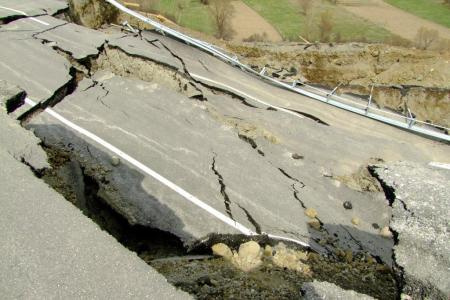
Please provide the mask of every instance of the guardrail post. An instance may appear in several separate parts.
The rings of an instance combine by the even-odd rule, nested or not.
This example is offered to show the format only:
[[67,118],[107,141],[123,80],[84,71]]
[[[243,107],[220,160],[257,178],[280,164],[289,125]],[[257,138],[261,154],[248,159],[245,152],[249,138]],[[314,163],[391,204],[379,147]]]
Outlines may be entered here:
[[367,115],[372,101],[373,93],[374,85],[372,85],[371,88],[370,94],[367,106],[365,109],[365,115]]
[[327,94],[326,100],[328,103],[330,96],[331,96],[335,93],[342,84],[343,83],[339,83],[331,92]]
[[415,121],[414,117],[409,108],[407,108],[408,112],[409,117],[408,115],[407,119],[408,127],[410,128],[414,125]]
[[265,75],[266,69],[266,67],[262,67],[264,68],[260,71],[260,75]]

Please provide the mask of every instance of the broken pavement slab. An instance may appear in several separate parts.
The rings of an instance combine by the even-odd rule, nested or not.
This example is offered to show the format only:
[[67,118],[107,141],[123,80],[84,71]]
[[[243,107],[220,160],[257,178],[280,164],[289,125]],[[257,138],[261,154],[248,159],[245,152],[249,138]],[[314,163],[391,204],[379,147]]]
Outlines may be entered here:
[[7,0],[0,0],[0,22],[4,19],[14,19],[14,17],[25,17],[24,12],[28,16],[53,15],[68,8],[68,5],[66,1],[56,0],[41,0],[37,1],[33,0],[17,0],[13,1]]
[[339,287],[334,284],[328,282],[312,281],[314,282],[305,283],[302,287],[302,293],[305,300],[372,300],[375,299],[367,295],[361,294],[354,291],[349,290],[345,290]]
[[165,278],[128,250],[90,220],[41,180],[35,177],[28,167],[19,162],[6,152],[1,142],[0,159],[2,166],[0,170],[0,180],[2,184],[0,191],[0,203],[2,208],[0,212],[0,250],[2,254],[0,260],[0,293],[3,299],[16,299],[17,297],[38,299],[47,298],[90,298],[109,299],[113,298],[128,299],[190,299],[189,295],[176,289],[168,283]]
[[0,80],[0,108],[8,113],[12,112],[18,107],[25,103],[26,92],[19,87],[11,84],[3,80]]
[[[47,45],[43,45],[42,41],[32,38],[32,34],[45,30],[45,26],[27,19],[22,19],[3,26],[0,35],[0,41],[6,45],[0,53],[0,79],[5,80],[22,88],[36,101],[45,101],[52,98],[56,94],[58,90],[69,83],[72,79],[70,72],[71,65],[68,60],[63,57]],[[55,20],[55,27],[65,23],[57,19],[51,18]],[[48,20],[51,17],[46,17],[42,19]]]
[[25,130],[20,126],[19,122],[11,117],[7,113],[23,104],[26,94],[21,88],[0,80],[0,126],[1,130],[0,139],[0,144],[3,150],[7,151],[11,155],[19,162],[23,162],[35,170],[40,170],[49,167],[46,154],[40,146],[41,140],[36,137],[32,132]]
[[450,216],[450,170],[434,168],[421,164],[410,162],[401,162],[374,166],[373,171],[382,184],[392,203],[392,220],[390,226],[396,236],[396,244],[394,248],[395,261],[402,273],[403,287],[403,293],[416,298],[447,299],[450,294],[450,244],[449,224]]
[[40,146],[41,140],[35,137],[32,132],[24,130],[17,121],[12,118],[0,110],[0,125],[2,133],[0,136],[0,144],[3,150],[7,151],[11,155],[19,162],[23,161],[23,162],[31,167],[35,170],[40,170],[49,167],[46,154]]

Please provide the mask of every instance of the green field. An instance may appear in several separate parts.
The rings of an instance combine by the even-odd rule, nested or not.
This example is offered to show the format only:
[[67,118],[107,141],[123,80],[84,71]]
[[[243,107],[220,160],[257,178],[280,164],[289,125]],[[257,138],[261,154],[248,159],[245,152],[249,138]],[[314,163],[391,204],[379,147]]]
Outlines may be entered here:
[[307,16],[303,15],[299,6],[297,6],[293,0],[242,0],[269,21],[282,35],[286,40],[298,40],[298,35],[306,36],[313,41],[319,39],[319,32],[318,25],[320,21],[320,17],[323,12],[328,11],[332,14],[333,24],[333,37],[339,35],[341,41],[357,41],[382,42],[393,35],[390,32],[383,28],[354,15],[343,8],[331,4],[325,1],[318,0],[314,1],[315,5],[311,12],[309,19],[310,28],[306,31]]
[[384,0],[388,3],[413,14],[450,28],[450,6],[444,5],[441,0]]
[[177,8],[176,1],[172,0],[160,0],[158,4],[155,5],[154,9],[163,15],[177,22],[181,26],[212,35],[215,34],[215,29],[208,10],[206,6],[201,4],[199,0],[187,0],[187,4],[185,9],[181,11]]

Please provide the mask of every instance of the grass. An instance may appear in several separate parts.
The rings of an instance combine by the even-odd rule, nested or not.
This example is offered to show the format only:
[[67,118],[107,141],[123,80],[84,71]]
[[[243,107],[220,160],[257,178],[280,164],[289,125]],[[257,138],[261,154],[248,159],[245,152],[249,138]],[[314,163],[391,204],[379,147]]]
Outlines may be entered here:
[[442,25],[450,29],[450,7],[442,3],[442,0],[385,0],[386,2],[399,8],[406,11],[418,16],[429,20]]
[[[173,0],[160,0],[152,9],[176,22],[177,16],[179,16],[178,23],[182,26],[188,28],[211,35],[215,35],[215,30],[214,25],[209,13],[208,9],[205,5],[201,4],[199,0],[186,0],[187,4],[185,9],[181,13],[177,7],[177,1]],[[129,1],[134,3],[134,1],[142,3],[147,0]]]
[[382,42],[391,37],[391,33],[385,29],[361,18],[349,12],[343,8],[321,0],[315,0],[315,6],[310,17],[313,25],[308,35],[305,32],[307,17],[301,13],[300,7],[292,0],[242,0],[256,11],[272,24],[281,34],[286,40],[298,40],[298,35],[306,35],[311,39],[316,41],[319,37],[318,25],[321,13],[328,10],[332,12],[334,25],[333,30],[334,36],[340,35],[341,41],[355,41]]

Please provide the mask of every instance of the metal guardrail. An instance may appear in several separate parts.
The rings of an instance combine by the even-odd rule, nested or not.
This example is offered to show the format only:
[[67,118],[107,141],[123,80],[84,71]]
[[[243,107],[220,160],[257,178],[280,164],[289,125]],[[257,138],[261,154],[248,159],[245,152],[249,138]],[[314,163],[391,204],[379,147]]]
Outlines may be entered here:
[[347,98],[341,96],[335,95],[337,88],[330,92],[325,90],[302,83],[294,82],[291,84],[279,81],[265,74],[265,70],[258,72],[238,60],[237,56],[232,57],[219,50],[214,46],[203,41],[193,38],[159,23],[128,8],[115,0],[104,0],[124,12],[152,26],[161,33],[183,41],[189,45],[192,45],[234,66],[238,67],[242,70],[268,82],[274,85],[345,110],[391,125],[431,138],[440,140],[450,142],[450,135],[439,131],[450,132],[449,128],[415,119],[411,113],[405,116],[371,106],[372,98],[371,96],[366,104]]

